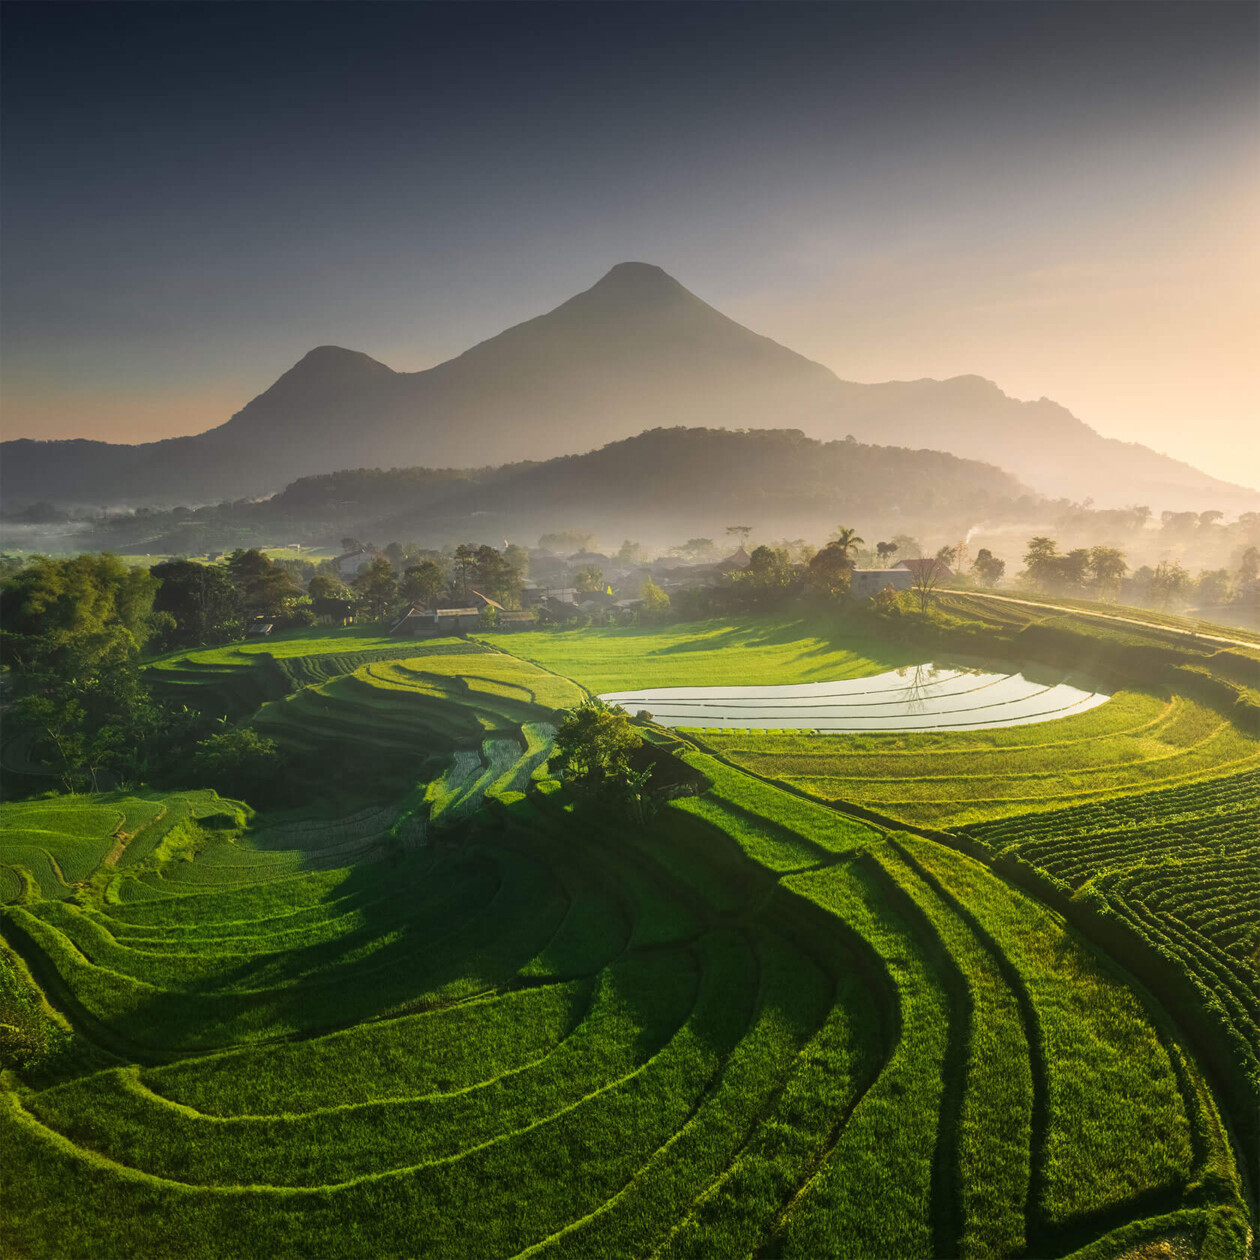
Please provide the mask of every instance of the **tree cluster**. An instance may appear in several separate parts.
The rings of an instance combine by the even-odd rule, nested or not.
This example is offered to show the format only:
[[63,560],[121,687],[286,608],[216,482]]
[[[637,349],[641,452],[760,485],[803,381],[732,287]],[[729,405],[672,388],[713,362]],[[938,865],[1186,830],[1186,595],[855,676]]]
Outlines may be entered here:
[[[1080,547],[1061,554],[1055,540],[1040,535],[1029,540],[1022,577],[1024,584],[1041,593],[1080,598],[1119,600],[1130,604],[1164,609],[1193,602],[1206,606],[1220,606],[1235,603],[1260,603],[1260,548],[1251,545],[1241,552],[1236,570],[1220,566],[1193,574],[1176,558],[1164,558],[1154,565],[1143,565],[1130,572],[1124,552],[1109,546]],[[1220,513],[1189,513],[1176,515],[1194,519],[1196,529],[1211,528],[1202,520]]]
[[618,803],[632,816],[641,822],[651,805],[647,787],[651,766],[636,771],[632,760],[644,743],[623,708],[592,698],[566,715],[558,728],[551,765],[566,781],[605,802]]
[[160,581],[143,569],[130,568],[114,556],[81,555],[70,559],[35,558],[0,585],[0,656],[7,670],[7,690],[13,699],[6,713],[7,735],[15,731],[31,766],[52,766],[67,790],[143,779],[172,760],[203,723],[197,714],[157,704],[139,677],[140,652],[169,615],[155,608]]

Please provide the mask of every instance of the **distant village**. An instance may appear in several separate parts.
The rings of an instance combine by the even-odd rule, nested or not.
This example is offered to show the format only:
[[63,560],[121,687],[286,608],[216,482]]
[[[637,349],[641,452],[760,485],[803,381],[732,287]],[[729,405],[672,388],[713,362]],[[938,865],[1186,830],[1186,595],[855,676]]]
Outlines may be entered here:
[[[528,551],[529,577],[521,580],[515,608],[470,585],[466,602],[411,603],[388,632],[403,637],[437,637],[483,628],[488,620],[501,630],[580,620],[585,624],[632,624],[641,617],[650,598],[643,593],[654,588],[669,602],[681,592],[716,587],[751,568],[752,557],[742,544],[720,560],[696,563],[680,556],[665,556],[649,562],[627,562],[618,556],[584,549],[565,556],[543,546]],[[910,559],[888,568],[851,568],[850,588],[853,598],[869,598],[884,590],[910,590],[914,583],[916,564],[931,563]],[[335,557],[333,562],[347,587],[387,555],[364,545]],[[804,579],[809,567],[805,561],[794,563]],[[947,566],[942,566],[939,576],[953,575]]]

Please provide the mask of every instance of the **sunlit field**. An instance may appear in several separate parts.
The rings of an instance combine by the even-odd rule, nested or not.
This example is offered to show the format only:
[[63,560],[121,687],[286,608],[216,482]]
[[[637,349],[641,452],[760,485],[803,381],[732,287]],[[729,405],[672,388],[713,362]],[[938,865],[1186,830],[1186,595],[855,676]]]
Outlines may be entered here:
[[[1247,806],[1256,741],[1194,698],[1132,688],[1079,717],[1002,731],[875,736],[726,733],[651,735],[693,791],[662,805],[646,826],[592,811],[548,770],[555,723],[590,690],[636,681],[801,681],[880,674],[906,658],[897,648],[754,620],[742,625],[518,635],[420,645],[333,633],[163,659],[157,672],[205,695],[284,664],[290,690],[259,701],[252,718],[322,795],[353,748],[340,817],[294,808],[264,814],[209,792],[82,796],[6,806],[0,870],[5,940],[64,1048],[5,1090],[5,1247],[19,1255],[229,1255],[300,1248],[312,1254],[427,1254],[671,1255],[1016,1255],[1111,1254],[1174,1234],[1200,1240],[1211,1255],[1243,1257],[1246,1219],[1234,1157],[1196,1042],[1073,925],[1001,875],[997,855],[1013,853],[1069,890],[1091,877],[1101,836],[1134,870],[1100,889],[1138,938],[1166,921],[1147,863],[1201,835],[1195,859],[1237,911],[1206,945],[1183,905],[1176,957],[1195,994],[1225,1011],[1216,1047],[1253,1045],[1257,1021],[1243,966],[1255,936],[1245,904],[1256,841]],[[949,827],[982,816],[951,847],[845,811],[851,803]],[[62,1185],[70,1210],[43,1208],[48,1185]],[[482,1208],[453,1214],[452,1195]]]

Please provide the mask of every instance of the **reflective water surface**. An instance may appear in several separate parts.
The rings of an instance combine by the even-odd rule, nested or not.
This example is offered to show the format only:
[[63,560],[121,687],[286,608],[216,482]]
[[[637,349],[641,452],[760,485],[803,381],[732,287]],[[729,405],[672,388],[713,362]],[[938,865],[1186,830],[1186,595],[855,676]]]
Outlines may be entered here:
[[822,683],[734,687],[674,687],[607,693],[600,698],[635,713],[645,710],[658,722],[669,727],[795,729],[835,732],[888,732],[955,729],[978,730],[1037,723],[1082,712],[1106,702],[1111,695],[1055,676],[1032,678],[1023,673],[990,673],[924,664],[869,677]]

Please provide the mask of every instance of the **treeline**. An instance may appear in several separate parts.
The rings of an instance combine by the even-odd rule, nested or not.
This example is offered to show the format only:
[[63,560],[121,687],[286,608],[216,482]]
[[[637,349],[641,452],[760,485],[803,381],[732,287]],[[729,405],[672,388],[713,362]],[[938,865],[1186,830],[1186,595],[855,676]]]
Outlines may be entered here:
[[1075,598],[1110,600],[1158,609],[1194,604],[1211,607],[1237,604],[1260,608],[1260,548],[1250,544],[1242,552],[1236,569],[1221,567],[1193,574],[1175,558],[1130,569],[1125,552],[1112,546],[1079,547],[1062,553],[1056,540],[1039,535],[1029,540],[1024,558],[1025,568],[1019,576],[1021,585],[1037,592]]
[[193,554],[281,536],[322,541],[353,530],[388,536],[444,538],[470,519],[493,521],[494,537],[535,534],[554,526],[558,508],[619,529],[653,527],[655,539],[756,502],[763,517],[793,531],[828,520],[842,510],[873,516],[892,506],[902,519],[974,518],[977,511],[992,521],[1024,521],[1044,503],[1011,475],[991,465],[938,452],[869,445],[853,441],[819,442],[796,430],[730,430],[674,428],[653,430],[582,455],[469,470],[412,468],[349,470],[300,479],[266,500],[108,514],[98,518],[83,545],[115,550],[143,546],[149,550]]
[[151,572],[128,567],[114,556],[83,555],[69,559],[35,558],[0,582],[0,662],[4,663],[5,717],[3,764],[7,778],[15,774],[38,783],[50,776],[68,791],[159,779],[176,771],[210,730],[209,720],[185,708],[163,705],[154,698],[140,677],[140,656],[165,620],[155,605],[161,583]]
[[356,574],[344,578],[335,561],[272,559],[258,549],[236,550],[221,565],[178,559],[158,563],[148,571],[156,583],[152,650],[222,644],[242,637],[250,625],[267,621],[277,629],[301,628],[323,621],[341,623],[357,618],[383,622],[400,616],[414,605],[427,606],[468,602],[476,591],[508,607],[517,607],[529,563],[528,552],[514,545],[500,551],[485,545],[462,544],[449,553],[393,542],[380,551],[349,537],[342,547],[363,557]]
[[96,790],[125,783],[170,781],[192,770],[199,781],[249,794],[277,770],[275,748],[247,728],[233,729],[185,706],[164,704],[151,693],[140,672],[143,655],[239,641],[260,620],[282,628],[314,624],[320,617],[389,619],[410,605],[466,596],[473,587],[503,603],[518,597],[529,558],[521,548],[459,547],[450,555],[395,544],[371,558],[351,581],[343,585],[333,564],[271,559],[258,550],[237,550],[221,564],[172,559],[145,570],[107,554],[64,558],[34,557],[0,571],[0,662],[4,667],[5,719],[3,764],[8,777],[26,788],[50,776],[67,790]]

